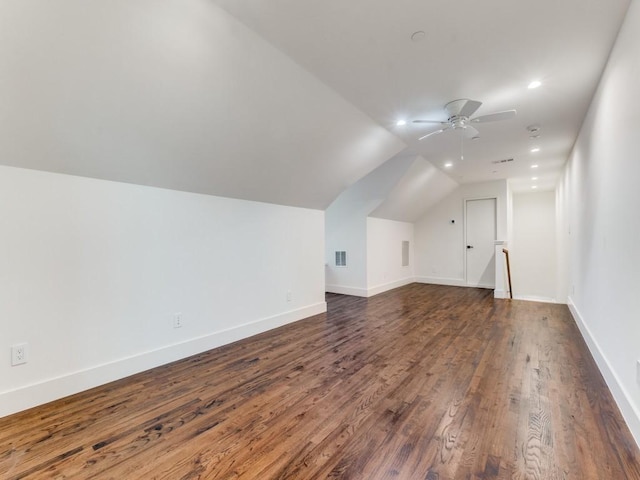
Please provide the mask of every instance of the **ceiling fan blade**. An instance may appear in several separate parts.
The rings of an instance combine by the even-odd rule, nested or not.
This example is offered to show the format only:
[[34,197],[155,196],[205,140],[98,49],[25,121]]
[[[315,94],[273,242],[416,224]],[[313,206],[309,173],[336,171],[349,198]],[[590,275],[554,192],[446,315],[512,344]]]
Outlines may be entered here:
[[506,111],[498,112],[491,114],[483,115],[472,119],[469,121],[476,123],[482,123],[487,122],[507,120],[512,118],[516,116],[516,110],[508,110]]
[[468,138],[478,138],[480,135],[479,131],[475,128],[469,125],[467,125],[464,130],[464,135]]
[[449,123],[445,121],[427,120],[413,120],[413,123],[435,123],[445,125]]
[[449,114],[450,117],[455,116],[464,116],[468,117],[472,115],[482,104],[482,102],[466,99],[460,99],[449,102],[445,105],[445,109]]
[[419,138],[418,140],[422,140],[430,136],[442,133],[443,132],[448,129],[444,128],[446,129],[440,129],[429,133]]
[[482,104],[482,102],[470,100],[467,100],[460,112],[459,115],[469,117],[479,109]]

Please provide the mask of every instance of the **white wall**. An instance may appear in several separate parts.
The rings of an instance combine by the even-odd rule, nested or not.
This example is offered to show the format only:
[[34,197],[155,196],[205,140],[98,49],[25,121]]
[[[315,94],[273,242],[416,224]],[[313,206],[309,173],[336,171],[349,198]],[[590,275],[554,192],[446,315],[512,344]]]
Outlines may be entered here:
[[565,258],[559,278],[565,278],[570,307],[605,378],[636,440],[640,444],[640,386],[637,379],[637,364],[640,357],[640,225],[638,209],[640,205],[640,135],[640,32],[640,2],[632,2],[626,18],[566,168],[558,190],[559,229],[560,235],[559,249]]
[[557,281],[555,197],[555,192],[550,191],[531,193],[517,193],[513,195],[513,239],[509,246],[513,292],[514,298],[539,301],[554,302],[557,296],[556,279]]
[[[342,192],[325,211],[325,235],[326,291],[336,293],[368,297],[367,254],[367,216],[383,203],[389,193],[414,162],[417,155],[401,152]],[[347,267],[335,267],[335,251],[347,251]]]
[[[505,240],[507,233],[507,184],[505,180],[461,185],[428,211],[415,225],[415,273],[418,281],[430,283],[453,285],[466,285],[464,266],[465,255],[464,240],[464,204],[466,199],[483,198],[497,198],[497,240]],[[450,220],[456,220],[453,225]]]
[[[414,282],[414,230],[414,226],[410,223],[374,218],[367,218],[367,282],[368,296],[373,295]],[[402,266],[402,241],[409,241],[409,266]]]
[[513,208],[513,197],[514,193],[510,182],[508,180],[507,185],[507,200],[506,204],[507,220],[507,229],[506,238],[502,239],[506,241],[507,245],[510,245],[513,240],[513,215],[514,217]]
[[[4,415],[233,341],[270,328],[324,311],[324,213],[320,211],[238,200],[0,166],[0,319],[0,349],[6,352],[0,366],[0,415]],[[23,341],[29,343],[29,361],[25,365],[10,367],[9,346]],[[184,327],[172,328],[172,313],[182,312]]]
[[568,286],[569,282],[568,278],[570,269],[572,254],[569,250],[570,217],[571,218],[567,187],[565,185],[568,179],[567,170],[565,167],[564,175],[556,187],[555,215],[556,221],[556,256],[557,260],[556,279],[557,299],[558,303],[568,303]]
[[[347,212],[338,212],[334,209],[326,211],[325,226],[326,237],[325,254],[326,275],[325,282],[325,290],[329,292],[360,296],[367,296],[367,253],[366,217],[362,215],[351,215]],[[347,267],[335,266],[335,251],[346,251],[347,259]]]

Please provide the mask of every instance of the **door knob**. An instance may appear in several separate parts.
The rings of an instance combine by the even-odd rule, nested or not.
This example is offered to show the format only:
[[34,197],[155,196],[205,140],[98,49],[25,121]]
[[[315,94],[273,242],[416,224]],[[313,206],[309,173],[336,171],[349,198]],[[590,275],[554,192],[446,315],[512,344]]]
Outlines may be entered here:
[[466,248],[468,249],[470,249],[475,248],[471,245],[467,245]]

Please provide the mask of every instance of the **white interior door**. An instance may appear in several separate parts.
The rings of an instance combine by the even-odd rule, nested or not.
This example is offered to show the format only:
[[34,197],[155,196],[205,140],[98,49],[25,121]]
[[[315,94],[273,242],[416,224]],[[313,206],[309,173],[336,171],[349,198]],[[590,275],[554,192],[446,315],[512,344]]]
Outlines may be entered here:
[[466,279],[467,285],[488,288],[495,288],[495,251],[496,229],[496,198],[466,201],[466,242],[465,246],[466,254]]

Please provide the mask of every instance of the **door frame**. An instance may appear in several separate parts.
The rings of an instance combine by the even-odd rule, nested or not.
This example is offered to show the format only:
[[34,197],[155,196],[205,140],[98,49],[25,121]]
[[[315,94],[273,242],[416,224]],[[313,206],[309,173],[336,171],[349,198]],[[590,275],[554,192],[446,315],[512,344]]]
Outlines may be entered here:
[[[465,286],[469,286],[468,283],[467,258],[467,220],[468,216],[467,211],[467,205],[469,201],[486,200],[494,199],[494,243],[497,239],[498,223],[498,218],[497,214],[498,210],[498,200],[497,196],[481,196],[479,197],[469,197],[463,199],[464,206],[463,221],[463,230],[464,228],[462,251],[463,249],[463,264],[464,282]],[[491,287],[487,286],[486,288],[495,288],[495,286]],[[482,285],[477,287],[482,288]]]

